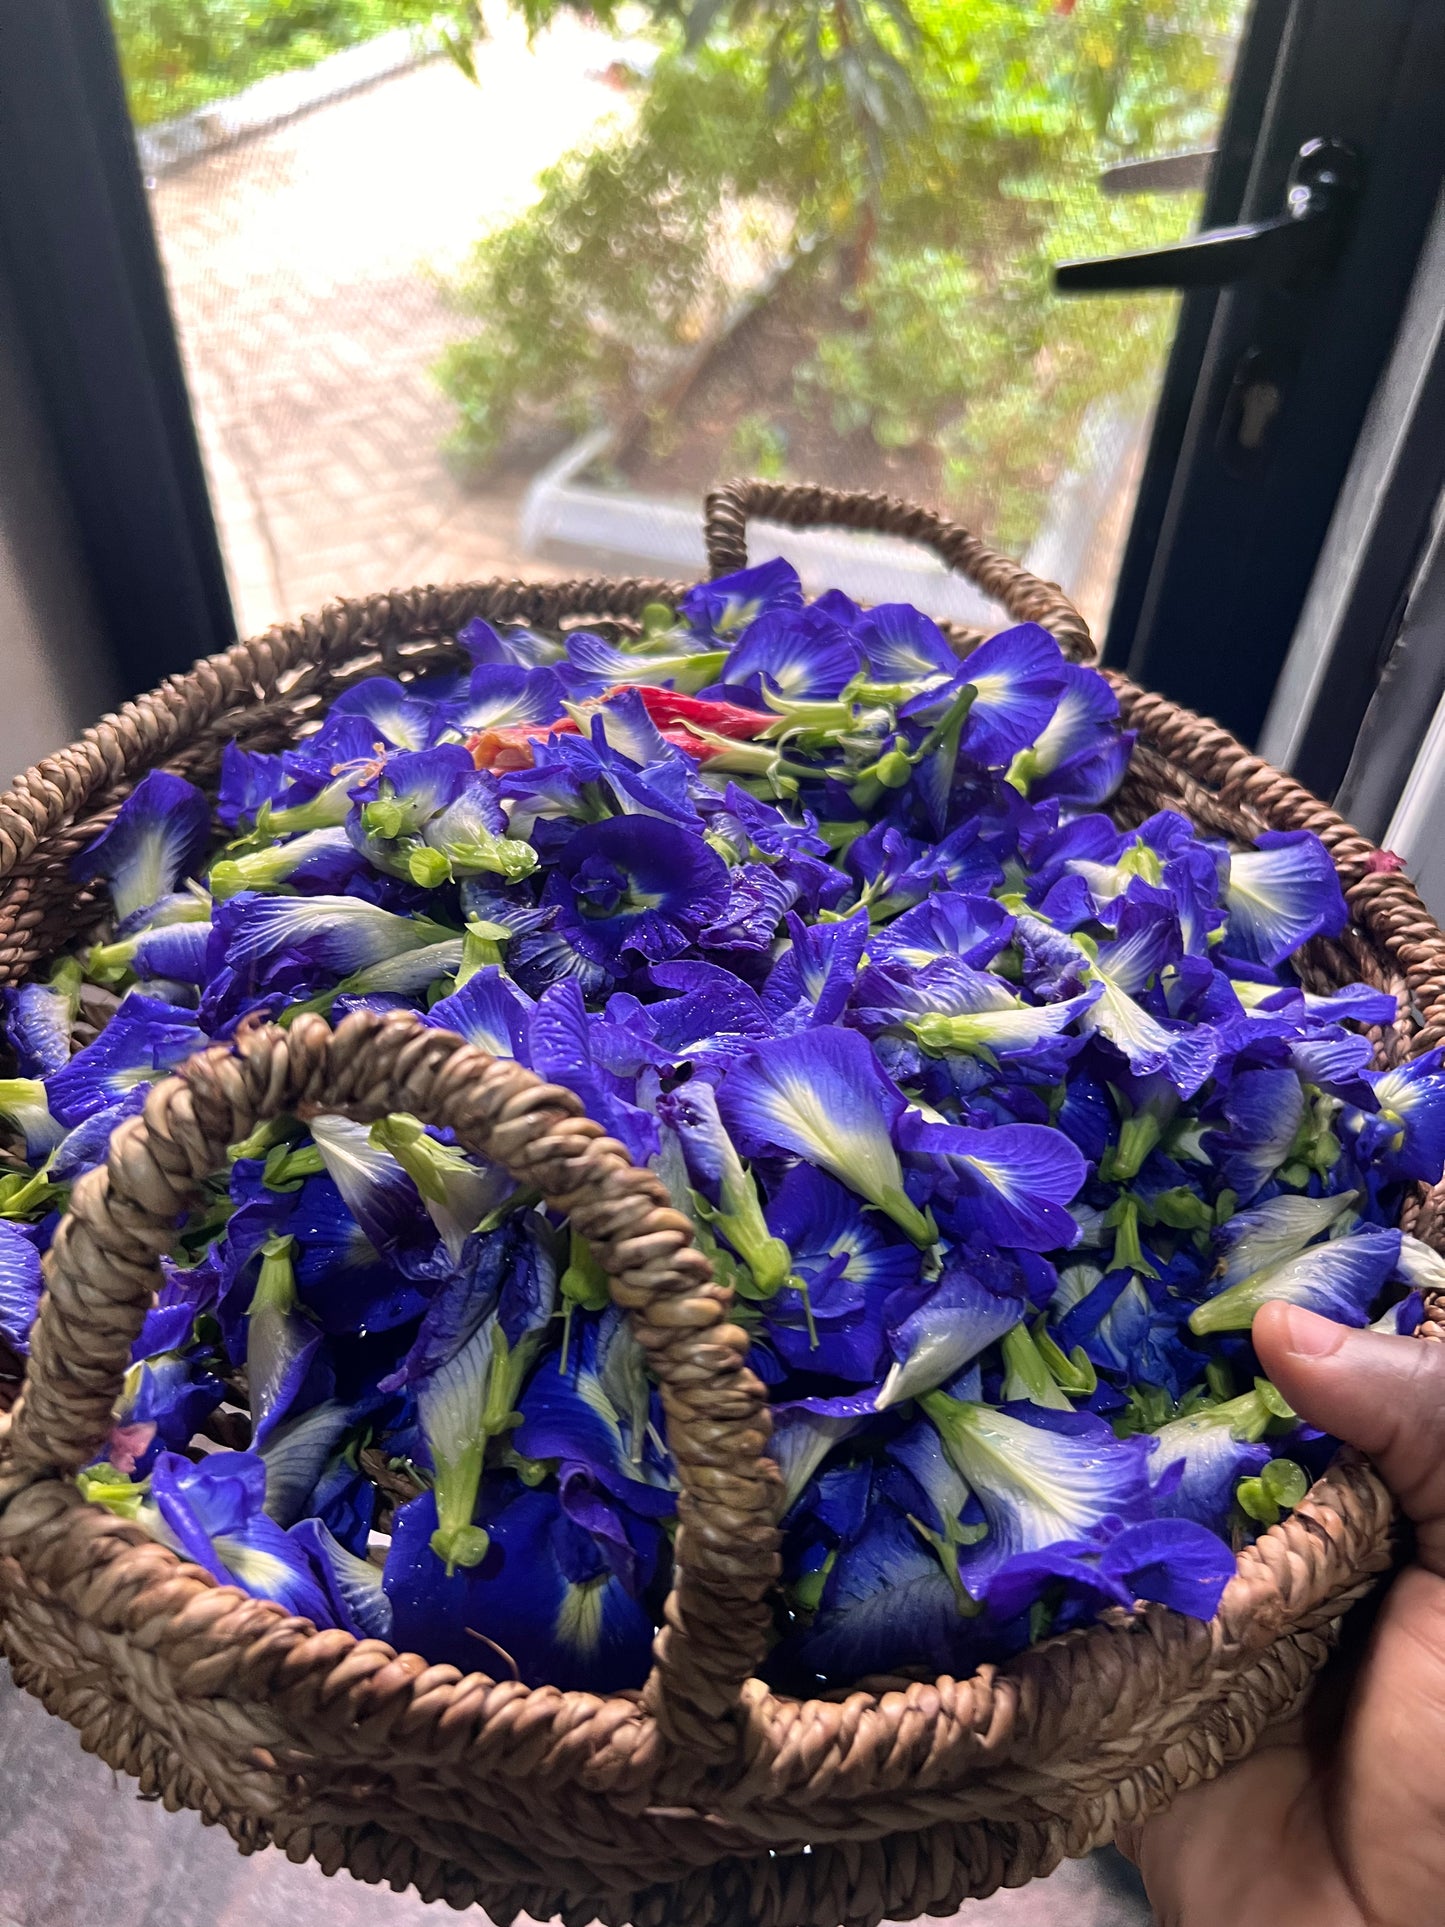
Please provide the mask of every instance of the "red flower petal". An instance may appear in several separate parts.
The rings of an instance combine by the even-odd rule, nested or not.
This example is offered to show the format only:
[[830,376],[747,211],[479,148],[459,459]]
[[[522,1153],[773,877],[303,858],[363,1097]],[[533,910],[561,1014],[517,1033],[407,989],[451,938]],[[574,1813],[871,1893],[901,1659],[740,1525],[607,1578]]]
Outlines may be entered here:
[[[654,686],[634,686],[650,718],[665,735],[670,727],[696,725],[735,739],[747,740],[760,735],[774,719],[766,713],[720,701],[702,699]],[[624,685],[607,692],[608,696],[620,693]]]
[[1371,852],[1366,860],[1365,867],[1367,873],[1380,874],[1393,874],[1403,871],[1405,867],[1405,859],[1391,850],[1378,849]]

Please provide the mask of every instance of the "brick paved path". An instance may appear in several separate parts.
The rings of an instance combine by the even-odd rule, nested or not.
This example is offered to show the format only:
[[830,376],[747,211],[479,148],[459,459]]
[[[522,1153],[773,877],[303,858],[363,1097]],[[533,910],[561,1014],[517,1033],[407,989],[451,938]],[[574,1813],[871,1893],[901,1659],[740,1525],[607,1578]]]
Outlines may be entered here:
[[480,50],[476,88],[445,60],[433,60],[159,178],[150,192],[243,634],[340,594],[510,571],[522,564],[513,537],[523,474],[465,491],[445,467],[439,448],[453,417],[430,372],[444,344],[466,332],[466,320],[449,309],[440,285],[480,232],[526,205],[540,170],[627,104],[602,77],[616,41],[567,17],[532,50],[509,18]]

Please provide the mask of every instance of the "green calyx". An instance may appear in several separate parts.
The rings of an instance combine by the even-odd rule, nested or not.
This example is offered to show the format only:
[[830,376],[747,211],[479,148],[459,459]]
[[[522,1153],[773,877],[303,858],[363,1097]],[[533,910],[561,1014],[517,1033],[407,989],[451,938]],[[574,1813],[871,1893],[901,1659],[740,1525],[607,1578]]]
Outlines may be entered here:
[[532,873],[538,862],[536,850],[528,842],[478,829],[464,841],[454,840],[434,845],[425,841],[412,845],[407,855],[407,869],[412,881],[423,887],[434,888],[455,878],[481,874],[496,875],[509,882],[521,880]]
[[435,889],[452,880],[453,870],[450,860],[441,850],[425,844],[418,844],[407,853],[407,870],[411,881],[422,888]]
[[1098,1384],[1097,1372],[1081,1346],[1075,1346],[1070,1354],[1065,1354],[1048,1330],[1045,1316],[1041,1315],[1032,1329],[1033,1344],[1061,1390],[1072,1398],[1086,1398],[1092,1395]]
[[432,1534],[429,1541],[430,1550],[445,1564],[448,1578],[459,1568],[470,1568],[480,1564],[490,1547],[490,1536],[483,1528],[470,1524],[446,1529],[439,1526]]
[[1099,1177],[1107,1182],[1126,1182],[1136,1177],[1145,1160],[1160,1141],[1163,1133],[1160,1121],[1154,1113],[1146,1110],[1138,1112],[1123,1120],[1120,1126],[1118,1144],[1108,1147],[1100,1164]]
[[262,1122],[244,1139],[229,1147],[227,1155],[230,1163],[244,1160],[265,1159],[275,1147],[291,1144],[303,1134],[304,1127],[294,1116],[285,1115]]
[[818,1610],[828,1578],[837,1560],[837,1548],[831,1548],[819,1564],[796,1579],[788,1587],[788,1599],[795,1611],[810,1615]]
[[474,1566],[487,1555],[489,1535],[472,1521],[489,1441],[504,1435],[518,1422],[514,1408],[523,1377],[533,1357],[539,1335],[512,1350],[499,1324],[491,1323],[491,1358],[481,1407],[464,1438],[448,1456],[433,1442],[435,1473],[433,1484],[438,1525],[430,1540],[431,1548],[445,1564],[449,1578],[458,1567]]
[[1341,1105],[1339,1101],[1311,1087],[1311,1099],[1305,1117],[1278,1171],[1281,1183],[1301,1189],[1307,1185],[1312,1174],[1327,1176],[1341,1156],[1340,1142],[1332,1127]]
[[735,1288],[746,1297],[760,1300],[772,1298],[789,1281],[792,1271],[792,1255],[787,1245],[772,1235],[767,1226],[753,1178],[739,1160],[736,1171],[724,1176],[721,1204],[715,1206],[699,1192],[694,1191],[690,1199],[697,1217],[720,1233],[738,1255],[747,1271],[734,1279]]
[[1005,1401],[1027,1401],[1044,1408],[1069,1411],[1074,1409],[1070,1400],[1059,1385],[1025,1324],[1021,1322],[1004,1335],[1000,1343],[1005,1369],[1003,1396]]
[[290,1235],[271,1235],[261,1247],[261,1264],[248,1315],[253,1317],[259,1312],[269,1310],[287,1314],[296,1307],[297,1293],[293,1257],[295,1242]]
[[118,1518],[134,1521],[140,1517],[147,1495],[145,1483],[134,1483],[116,1474],[108,1464],[103,1463],[83,1469],[75,1475],[75,1482],[84,1500],[102,1506]]
[[446,1204],[451,1196],[451,1184],[459,1177],[470,1176],[472,1169],[462,1152],[429,1136],[421,1121],[409,1114],[395,1113],[383,1117],[371,1126],[369,1136],[372,1144],[391,1154],[413,1180],[423,1198],[437,1204]]
[[1115,1242],[1111,1269],[1128,1269],[1145,1277],[1158,1278],[1158,1271],[1144,1256],[1139,1236],[1140,1206],[1138,1199],[1127,1193],[1121,1195],[1104,1215],[1103,1225],[1115,1230]]
[[464,930],[462,960],[455,979],[455,987],[459,989],[482,969],[493,965],[504,968],[502,949],[511,940],[512,932],[505,926],[484,919],[468,919]]
[[262,1176],[263,1187],[274,1192],[285,1193],[298,1191],[306,1177],[324,1174],[326,1166],[319,1150],[315,1145],[294,1147],[278,1143],[266,1153]]
[[569,1225],[569,1259],[559,1281],[559,1294],[568,1305],[592,1311],[603,1310],[611,1299],[608,1278],[590,1244],[573,1226]]
[[1262,1525],[1271,1526],[1277,1523],[1284,1512],[1297,1506],[1308,1491],[1310,1482],[1307,1473],[1296,1462],[1282,1458],[1269,1461],[1257,1476],[1242,1480],[1236,1490],[1236,1501],[1246,1516]]
[[52,1209],[63,1208],[69,1196],[69,1185],[53,1183],[43,1172],[31,1174],[9,1171],[0,1177],[0,1219],[12,1221],[34,1221],[47,1215]]

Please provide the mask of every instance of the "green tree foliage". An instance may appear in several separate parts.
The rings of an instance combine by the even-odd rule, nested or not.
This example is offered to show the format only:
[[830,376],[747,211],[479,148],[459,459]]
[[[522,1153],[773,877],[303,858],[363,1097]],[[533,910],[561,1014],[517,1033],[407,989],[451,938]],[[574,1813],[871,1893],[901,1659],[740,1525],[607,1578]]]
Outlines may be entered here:
[[328,54],[398,26],[429,27],[439,11],[435,0],[111,0],[111,14],[133,119],[142,126],[196,109],[275,73],[311,64]]
[[788,0],[693,0],[690,20],[669,31],[632,123],[567,156],[543,176],[534,207],[480,242],[457,296],[477,331],[448,355],[441,375],[459,410],[458,448],[485,461],[521,421],[547,417],[576,426],[635,416],[737,292],[737,252],[768,232],[794,252],[790,275],[814,292],[815,336],[796,373],[797,406],[824,413],[841,437],[866,431],[883,447],[932,449],[954,505],[983,512],[999,539],[1026,542],[1092,401],[1141,394],[1156,369],[1172,311],[1167,298],[1065,303],[1047,292],[1052,261],[1172,238],[1189,223],[1190,204],[1177,198],[1106,199],[1096,188],[1101,166],[1206,141],[1213,133],[1242,0],[931,0],[843,0],[805,7]]

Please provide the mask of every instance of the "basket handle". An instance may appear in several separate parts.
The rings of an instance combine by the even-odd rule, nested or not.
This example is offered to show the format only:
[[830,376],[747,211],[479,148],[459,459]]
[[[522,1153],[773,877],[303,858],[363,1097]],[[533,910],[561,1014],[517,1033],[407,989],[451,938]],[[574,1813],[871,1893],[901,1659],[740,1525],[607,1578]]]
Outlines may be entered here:
[[969,530],[924,507],[882,494],[837,491],[811,485],[783,485],[760,480],[734,480],[709,492],[705,506],[705,535],[710,572],[714,578],[747,565],[746,524],[751,517],[763,518],[797,528],[828,526],[901,537],[933,550],[949,570],[966,578],[1002,607],[1016,623],[1034,622],[1049,630],[1071,661],[1093,663],[1097,652],[1086,622],[1061,589],[987,546]]
[[669,1437],[680,1480],[675,1575],[643,1700],[666,1736],[704,1764],[733,1755],[740,1690],[766,1650],[770,1621],[764,1598],[776,1577],[780,1475],[764,1450],[771,1428],[764,1386],[744,1364],[749,1339],[728,1317],[733,1294],[718,1283],[656,1175],[641,1169],[585,1115],[575,1095],[403,1013],[357,1013],[335,1029],[308,1013],[287,1030],[260,1024],[194,1056],[152,1089],[142,1114],[116,1126],[106,1163],[80,1177],[46,1262],[47,1288],[32,1335],[29,1371],[6,1438],[0,1501],[44,1477],[70,1477],[103,1450],[130,1356],[181,1216],[196,1197],[201,1180],[224,1166],[227,1149],[269,1117],[332,1111],[366,1123],[398,1110],[453,1129],[463,1146],[492,1160],[570,1217],[592,1246],[661,1386]]

